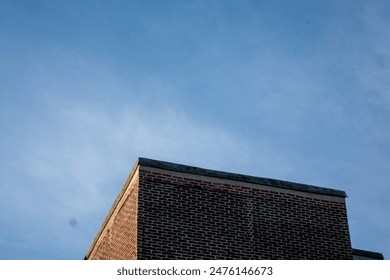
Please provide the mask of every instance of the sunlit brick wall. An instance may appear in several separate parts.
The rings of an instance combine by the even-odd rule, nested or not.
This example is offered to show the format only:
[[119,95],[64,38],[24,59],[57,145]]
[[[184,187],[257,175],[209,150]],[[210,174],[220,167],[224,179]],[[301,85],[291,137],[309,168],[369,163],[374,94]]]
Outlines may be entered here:
[[103,229],[101,234],[98,239],[89,256],[88,259],[106,260],[113,259],[137,259],[137,216],[138,184],[139,182],[137,173],[129,184],[115,209]]

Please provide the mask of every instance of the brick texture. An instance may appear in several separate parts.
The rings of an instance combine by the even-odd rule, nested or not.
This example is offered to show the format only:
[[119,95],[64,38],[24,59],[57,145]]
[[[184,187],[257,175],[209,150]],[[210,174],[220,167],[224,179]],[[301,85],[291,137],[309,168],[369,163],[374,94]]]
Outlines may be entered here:
[[135,176],[129,185],[104,228],[96,244],[87,259],[105,260],[116,259],[114,260],[127,259],[137,259],[137,215],[138,187],[139,181],[138,176]]
[[122,198],[114,205],[114,209],[86,258],[91,259],[353,259],[344,197],[338,197],[287,190],[280,188],[247,184],[237,181],[214,178],[139,166],[139,172],[132,179]]
[[287,193],[246,187],[235,184],[218,183],[202,180],[190,179],[157,172],[142,171],[140,175],[139,214],[138,219],[138,259],[352,259],[345,203],[311,198]]

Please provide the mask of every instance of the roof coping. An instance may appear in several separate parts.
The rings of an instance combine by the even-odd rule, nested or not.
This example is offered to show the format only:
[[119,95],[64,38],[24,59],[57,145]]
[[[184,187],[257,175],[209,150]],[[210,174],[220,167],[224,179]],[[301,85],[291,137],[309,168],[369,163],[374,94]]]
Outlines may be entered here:
[[200,175],[232,180],[237,181],[264,185],[304,192],[311,193],[326,195],[342,197],[348,197],[344,191],[340,190],[309,185],[305,184],[297,183],[286,181],[253,176],[245,175],[234,173],[213,170],[191,166],[156,160],[141,157],[137,159],[139,165],[163,169],[173,171]]
[[382,260],[384,259],[384,257],[382,253],[370,251],[363,250],[359,249],[354,249],[353,247],[352,252],[352,254],[358,256],[366,257],[371,259]]

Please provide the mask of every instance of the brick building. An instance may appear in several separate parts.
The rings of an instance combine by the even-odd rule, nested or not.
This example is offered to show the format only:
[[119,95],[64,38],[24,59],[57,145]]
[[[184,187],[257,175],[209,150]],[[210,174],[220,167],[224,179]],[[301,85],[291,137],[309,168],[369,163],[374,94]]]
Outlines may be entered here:
[[354,259],[383,259],[382,254],[352,249],[350,239],[345,201],[346,195],[343,191],[263,178],[211,170],[142,158],[139,158],[113,205],[84,259]]

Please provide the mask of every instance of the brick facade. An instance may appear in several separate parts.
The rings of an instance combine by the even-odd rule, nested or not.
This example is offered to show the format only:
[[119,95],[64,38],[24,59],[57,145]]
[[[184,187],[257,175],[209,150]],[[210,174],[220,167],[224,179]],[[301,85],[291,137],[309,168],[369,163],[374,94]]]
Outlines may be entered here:
[[288,182],[210,170],[140,158],[137,163],[112,208],[86,257],[88,259],[352,259],[352,255],[345,203],[345,192]]
[[114,259],[137,259],[137,232],[138,188],[139,182],[138,169],[126,183],[114,204],[100,232],[99,232],[89,253],[89,259],[95,259],[105,260]]

